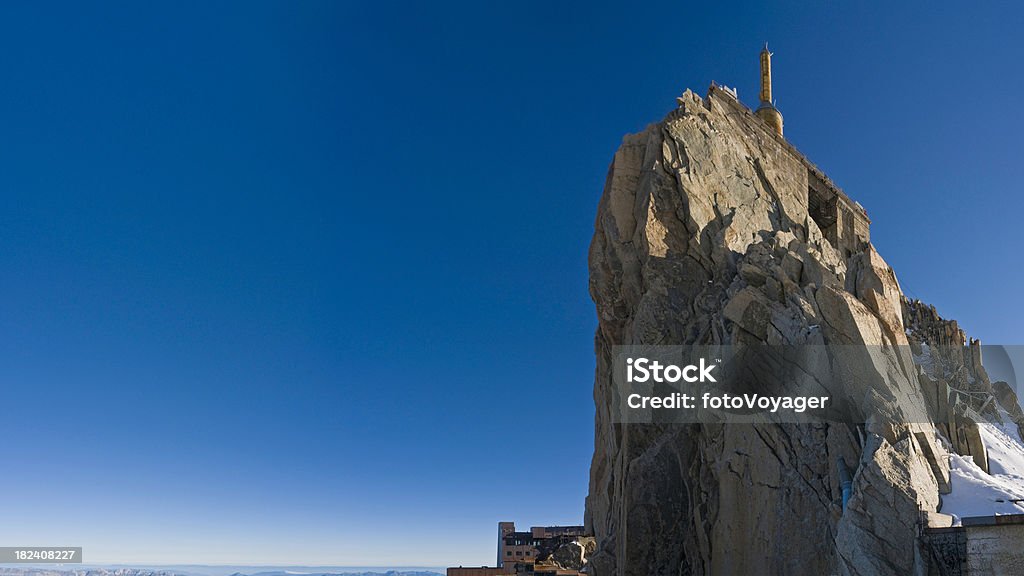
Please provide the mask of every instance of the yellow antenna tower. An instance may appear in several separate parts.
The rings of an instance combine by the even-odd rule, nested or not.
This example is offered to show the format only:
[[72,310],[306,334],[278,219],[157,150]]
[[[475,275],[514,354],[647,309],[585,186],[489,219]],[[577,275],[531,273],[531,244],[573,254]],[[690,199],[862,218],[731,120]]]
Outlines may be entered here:
[[760,80],[760,106],[754,113],[779,135],[783,135],[783,118],[780,112],[776,108],[772,96],[771,53],[766,42],[760,54],[760,69],[761,73]]

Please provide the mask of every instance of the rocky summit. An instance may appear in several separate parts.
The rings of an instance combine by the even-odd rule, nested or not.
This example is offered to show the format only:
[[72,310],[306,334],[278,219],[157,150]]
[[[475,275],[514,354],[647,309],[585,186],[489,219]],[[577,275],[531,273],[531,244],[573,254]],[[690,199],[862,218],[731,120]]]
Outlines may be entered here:
[[[994,394],[1007,412],[1020,417],[1014,393],[1004,384],[993,387],[960,329],[926,305],[906,299],[893,271],[871,243],[868,214],[768,124],[735,99],[735,93],[713,85],[705,98],[687,90],[665,119],[625,138],[611,164],[599,206],[589,255],[590,291],[597,310],[595,399],[596,431],[585,523],[597,542],[587,566],[592,575],[787,574],[926,574],[933,569],[922,530],[940,510],[942,495],[950,491],[950,454],[973,454],[983,449],[970,415],[953,410],[937,387],[940,382],[973,392]],[[612,374],[613,347],[621,345],[698,344],[744,345],[867,345],[875,352],[870,361],[852,366],[869,386],[828,391],[838,403],[872,408],[863,424],[623,424],[615,422]],[[841,478],[835,462],[841,457],[855,471],[849,501],[843,510]],[[952,348],[964,357],[934,359]],[[935,368],[945,362],[963,367],[951,372]]]

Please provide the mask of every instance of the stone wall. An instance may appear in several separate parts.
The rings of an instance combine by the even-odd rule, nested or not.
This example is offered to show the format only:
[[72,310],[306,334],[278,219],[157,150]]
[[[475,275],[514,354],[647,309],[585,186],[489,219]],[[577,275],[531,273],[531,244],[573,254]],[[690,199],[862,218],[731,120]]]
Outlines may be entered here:
[[1024,515],[1006,515],[1000,516],[964,518],[962,526],[943,528],[927,528],[925,537],[931,558],[928,576],[1015,576],[1024,574],[1024,532]]

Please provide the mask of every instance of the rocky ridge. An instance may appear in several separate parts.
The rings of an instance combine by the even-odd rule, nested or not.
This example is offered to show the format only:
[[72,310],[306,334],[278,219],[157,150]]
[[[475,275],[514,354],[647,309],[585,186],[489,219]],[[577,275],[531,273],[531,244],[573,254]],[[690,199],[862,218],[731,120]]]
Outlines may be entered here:
[[[786,141],[772,132],[731,94],[713,86],[706,99],[687,91],[666,119],[624,139],[611,164],[599,207],[589,257],[591,294],[597,309],[595,400],[597,410],[586,523],[597,541],[587,569],[594,575],[709,574],[909,574],[928,567],[920,536],[922,523],[941,506],[941,494],[949,491],[948,449],[966,455],[978,450],[970,414],[957,412],[939,400],[938,381],[982,392],[996,391],[958,327],[904,296],[894,272],[868,240],[866,215]],[[668,425],[615,423],[611,365],[614,345],[781,344],[859,345],[872,353],[844,367],[858,375],[865,386],[828,392],[866,416],[861,424]],[[841,457],[855,469],[852,498],[844,512],[835,461]],[[959,349],[927,367],[921,365],[925,348],[940,354]],[[935,372],[944,362],[960,371]],[[820,367],[804,366],[812,378]]]

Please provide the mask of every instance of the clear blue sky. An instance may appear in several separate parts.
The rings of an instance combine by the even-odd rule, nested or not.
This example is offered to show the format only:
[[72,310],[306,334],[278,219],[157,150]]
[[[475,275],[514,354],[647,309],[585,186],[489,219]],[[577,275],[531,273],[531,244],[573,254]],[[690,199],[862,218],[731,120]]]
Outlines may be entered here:
[[7,4],[0,10],[0,356],[3,400],[0,544],[83,545],[90,561],[469,565],[492,562],[497,520],[537,524],[581,522],[593,433],[593,310],[587,291],[586,252],[608,163],[622,136],[664,116],[687,86],[703,93],[712,79],[738,88],[745,103],[755,104],[758,49],[768,39],[775,54],[776,94],[789,138],[870,211],[874,240],[909,294],[925,299],[988,343],[1021,343],[1020,252],[1024,70],[1020,64],[1023,9],[929,3],[828,8],[810,4],[484,2],[123,3]]

